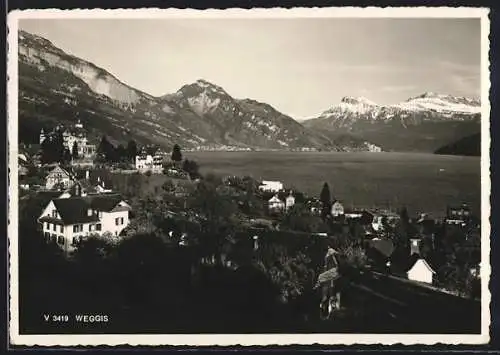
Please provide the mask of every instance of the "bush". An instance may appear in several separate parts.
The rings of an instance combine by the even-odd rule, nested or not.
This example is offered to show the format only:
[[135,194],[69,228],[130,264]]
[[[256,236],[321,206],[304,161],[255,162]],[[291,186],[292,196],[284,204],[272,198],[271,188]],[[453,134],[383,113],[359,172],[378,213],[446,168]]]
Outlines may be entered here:
[[346,263],[346,266],[351,268],[360,269],[365,267],[368,259],[364,249],[359,246],[355,246],[351,244],[344,247],[339,250],[342,256],[342,260]]

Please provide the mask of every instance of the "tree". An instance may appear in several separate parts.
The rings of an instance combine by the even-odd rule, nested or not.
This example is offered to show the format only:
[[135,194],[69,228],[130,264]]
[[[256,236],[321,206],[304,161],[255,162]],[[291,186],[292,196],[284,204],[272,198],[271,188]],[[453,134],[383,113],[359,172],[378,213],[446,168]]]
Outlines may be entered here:
[[104,134],[99,145],[97,149],[97,160],[101,162],[113,162],[117,161],[116,152],[116,150],[114,146],[110,143],[105,135]]
[[78,154],[78,145],[76,141],[73,144],[71,154],[72,154],[72,158],[74,159],[78,159],[79,155]]
[[326,182],[325,182],[321,191],[320,196],[320,200],[322,204],[322,217],[325,218],[330,214],[331,204],[331,194],[328,183]]
[[134,161],[135,158],[137,154],[137,145],[136,143],[133,139],[128,142],[126,150],[127,158],[128,156],[129,161]]
[[237,210],[237,205],[230,196],[222,196],[218,193],[216,184],[208,181],[202,181],[197,187],[190,199],[190,208],[197,212],[200,216],[201,231],[198,242],[207,256],[214,256],[216,261],[221,261],[221,257],[224,246],[227,244],[228,239],[233,233],[237,222],[234,217]]
[[188,173],[191,179],[195,179],[199,177],[200,176],[199,171],[199,167],[195,160],[191,160],[185,159],[183,163],[182,169],[187,173]]
[[115,161],[124,161],[128,160],[128,153],[126,148],[121,144],[116,148]]
[[171,160],[177,163],[181,162],[182,160],[182,155],[180,146],[177,144],[175,144],[173,148],[173,150],[171,156]]
[[62,164],[66,164],[70,163],[72,159],[72,155],[69,149],[67,148],[65,148],[63,153],[63,157],[61,161]]
[[402,207],[399,214],[399,220],[396,226],[395,233],[394,238],[395,236],[395,243],[397,248],[409,249],[409,240],[413,235],[413,231],[408,212],[406,207]]
[[43,142],[41,146],[41,162],[45,164],[50,163],[56,162],[60,163],[64,161],[64,153],[65,149],[64,145],[64,141],[62,133],[58,131],[57,133],[50,137],[47,137]]
[[295,204],[287,213],[283,220],[283,225],[289,229],[294,231],[315,233],[327,231],[327,227],[322,219],[311,215],[308,209],[302,204]]

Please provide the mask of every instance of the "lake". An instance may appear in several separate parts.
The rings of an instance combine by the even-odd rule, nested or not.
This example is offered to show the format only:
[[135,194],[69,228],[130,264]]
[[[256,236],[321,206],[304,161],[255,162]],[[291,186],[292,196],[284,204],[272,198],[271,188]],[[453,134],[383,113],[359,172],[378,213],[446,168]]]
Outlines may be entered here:
[[311,196],[319,196],[323,183],[328,182],[332,195],[347,207],[372,208],[372,207],[397,209],[404,205],[412,215],[422,212],[430,213],[435,217],[443,217],[447,206],[468,202],[475,214],[480,215],[481,184],[480,157],[449,156],[417,153],[371,153],[367,152],[347,153],[317,152],[185,152],[184,157],[198,161],[202,173],[211,173],[223,175],[248,175],[260,180],[278,180],[283,182],[288,189],[300,190]]

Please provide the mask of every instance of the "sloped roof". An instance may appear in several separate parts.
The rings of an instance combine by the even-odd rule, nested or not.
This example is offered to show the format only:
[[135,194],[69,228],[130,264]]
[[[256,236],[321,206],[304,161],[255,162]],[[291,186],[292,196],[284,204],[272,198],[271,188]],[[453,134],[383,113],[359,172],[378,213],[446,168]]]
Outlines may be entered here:
[[90,197],[91,201],[90,203],[92,208],[101,211],[108,212],[112,210],[115,206],[123,200],[121,196],[117,194],[112,194],[114,195],[98,195]]
[[391,256],[395,249],[393,244],[391,240],[377,238],[373,238],[370,242],[370,246],[374,249],[381,253],[383,255],[388,258]]
[[59,172],[62,173],[66,174],[67,176],[71,178],[72,176],[72,174],[68,171],[61,167],[62,166],[56,165],[49,173],[49,175],[55,173]]
[[283,200],[277,195],[275,195],[269,199],[269,202],[283,202]]
[[422,261],[425,266],[433,273],[435,274],[436,273],[430,264],[418,254],[412,254],[412,256],[410,258],[410,263],[408,268],[407,266],[407,272],[411,270],[416,264],[417,262]]
[[73,198],[57,199],[53,200],[54,203],[64,223],[67,224],[82,223],[95,222],[99,221],[98,217],[95,215],[88,216],[88,210],[90,206],[86,199],[78,197],[71,197]]
[[96,222],[100,220],[96,215],[88,216],[88,210],[91,209],[106,212],[110,212],[119,203],[123,200],[121,196],[117,194],[111,195],[102,195],[79,197],[75,197],[55,199],[53,201],[62,219],[65,224]]

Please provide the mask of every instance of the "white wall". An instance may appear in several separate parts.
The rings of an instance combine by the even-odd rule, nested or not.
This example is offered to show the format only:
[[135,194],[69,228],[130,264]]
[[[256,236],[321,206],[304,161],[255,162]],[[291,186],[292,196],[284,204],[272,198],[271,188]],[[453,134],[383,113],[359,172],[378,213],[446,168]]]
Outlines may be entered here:
[[283,185],[281,182],[277,181],[262,181],[262,185],[259,186],[259,190],[260,189],[264,191],[268,191],[277,192],[283,189]]
[[343,205],[338,202],[336,202],[332,205],[331,214],[335,217],[336,217],[344,214],[344,210]]
[[[101,220],[103,233],[108,231],[114,235],[119,235],[122,231],[129,223],[129,211],[118,211],[116,212],[103,212]],[[115,218],[123,218],[123,224],[116,225]]]
[[433,272],[430,270],[422,259],[419,259],[415,264],[408,272],[407,275],[409,280],[417,281],[432,284],[433,280]]
[[[47,229],[47,222],[43,222],[42,229],[45,236],[46,231],[51,234],[55,234],[57,236],[62,236],[66,239],[64,245],[58,244],[61,247],[66,251],[70,252],[74,250],[73,241],[73,237],[83,237],[88,236],[91,234],[97,234],[101,235],[108,232],[118,236],[129,223],[129,211],[116,211],[114,212],[101,212],[101,216],[100,221],[89,223],[79,223],[83,226],[83,230],[78,232],[73,232],[74,225],[72,224],[63,226],[63,233],[60,229],[60,225],[57,225],[54,232],[53,227],[54,223],[50,223]],[[48,216],[52,217],[52,212],[56,207],[52,200],[46,207],[39,217]],[[115,218],[123,218],[123,223],[117,226],[115,222]],[[97,232],[95,225],[101,223],[101,230]],[[122,202],[118,205],[128,207],[128,203]],[[89,230],[89,225],[93,225],[93,231]],[[59,212],[56,218],[61,219]]]

